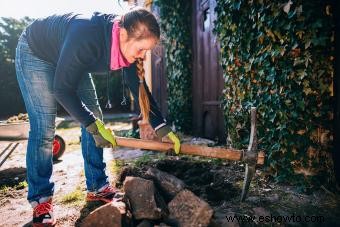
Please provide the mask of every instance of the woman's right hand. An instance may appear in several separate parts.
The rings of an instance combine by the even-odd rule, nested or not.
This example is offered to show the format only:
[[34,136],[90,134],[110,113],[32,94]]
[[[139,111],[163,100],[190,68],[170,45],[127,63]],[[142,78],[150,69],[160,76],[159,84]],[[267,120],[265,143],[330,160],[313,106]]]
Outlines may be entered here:
[[174,143],[174,150],[177,155],[180,153],[180,147],[181,145],[180,140],[176,134],[172,131],[167,134],[167,135],[170,140]]
[[97,119],[96,120],[96,121],[92,123],[88,126],[86,128],[87,131],[92,134],[95,141],[96,146],[104,148],[105,147],[113,147],[117,146],[114,133],[109,129],[104,127],[106,126],[104,124],[101,120]]

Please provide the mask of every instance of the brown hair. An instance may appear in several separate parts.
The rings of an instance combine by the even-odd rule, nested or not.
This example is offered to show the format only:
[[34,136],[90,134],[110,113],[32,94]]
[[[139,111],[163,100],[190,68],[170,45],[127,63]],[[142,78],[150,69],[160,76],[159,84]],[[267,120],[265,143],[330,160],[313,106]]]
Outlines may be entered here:
[[150,103],[148,97],[145,85],[144,77],[145,73],[143,65],[143,60],[141,59],[137,59],[136,66],[137,70],[137,74],[139,78],[139,104],[141,113],[143,118],[143,122],[149,122]]
[[[120,27],[127,30],[128,38],[130,39],[132,38],[138,40],[154,37],[158,39],[160,38],[160,28],[158,23],[154,15],[150,12],[145,9],[141,8],[137,8],[130,11],[123,15],[120,23]],[[143,65],[143,59],[137,59],[136,64],[137,70],[137,74],[139,78],[139,104],[141,112],[143,118],[143,122],[149,122],[150,102],[147,94],[144,76],[145,76],[145,73]]]
[[126,29],[128,34],[128,39],[133,38],[138,40],[147,38],[152,37],[154,37],[158,39],[160,38],[160,28],[158,23],[155,17],[152,13],[147,10],[143,8],[135,7],[135,8],[124,14],[120,22],[120,27]]

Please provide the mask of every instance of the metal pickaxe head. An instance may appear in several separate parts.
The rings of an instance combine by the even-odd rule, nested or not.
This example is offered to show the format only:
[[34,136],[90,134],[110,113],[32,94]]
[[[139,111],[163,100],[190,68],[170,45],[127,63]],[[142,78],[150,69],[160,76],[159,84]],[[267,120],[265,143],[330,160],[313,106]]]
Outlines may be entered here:
[[247,195],[251,181],[255,173],[255,168],[258,161],[257,146],[257,139],[256,118],[256,107],[252,107],[251,110],[251,130],[248,148],[246,152],[243,155],[243,159],[242,159],[246,164],[245,170],[245,174],[242,191],[241,196],[242,203],[245,199]]

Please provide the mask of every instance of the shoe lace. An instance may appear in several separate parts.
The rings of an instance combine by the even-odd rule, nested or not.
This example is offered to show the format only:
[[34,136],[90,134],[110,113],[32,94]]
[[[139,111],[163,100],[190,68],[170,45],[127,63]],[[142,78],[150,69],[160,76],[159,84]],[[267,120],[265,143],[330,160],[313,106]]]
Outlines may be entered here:
[[52,204],[49,202],[43,202],[45,203],[38,204],[34,209],[35,216],[37,216],[37,217],[43,214],[49,213],[49,212],[53,210]]
[[116,193],[116,189],[109,185],[109,186],[105,188],[102,192],[103,193]]

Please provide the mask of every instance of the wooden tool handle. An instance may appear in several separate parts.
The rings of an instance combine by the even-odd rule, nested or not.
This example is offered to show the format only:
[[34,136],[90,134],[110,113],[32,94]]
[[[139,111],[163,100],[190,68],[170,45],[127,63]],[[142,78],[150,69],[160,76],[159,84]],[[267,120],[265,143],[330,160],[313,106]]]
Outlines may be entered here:
[[[219,147],[212,147],[193,145],[185,144],[181,144],[181,148],[180,152],[181,154],[203,156],[213,158],[218,158],[230,160],[240,161],[242,157],[242,151],[240,150],[223,148]],[[118,146],[143,149],[159,151],[163,152],[167,152],[173,149],[173,144],[169,143],[155,141],[149,140],[136,139],[132,138],[116,137],[116,141]],[[259,156],[258,160],[260,165],[262,160],[263,165],[263,160]]]

